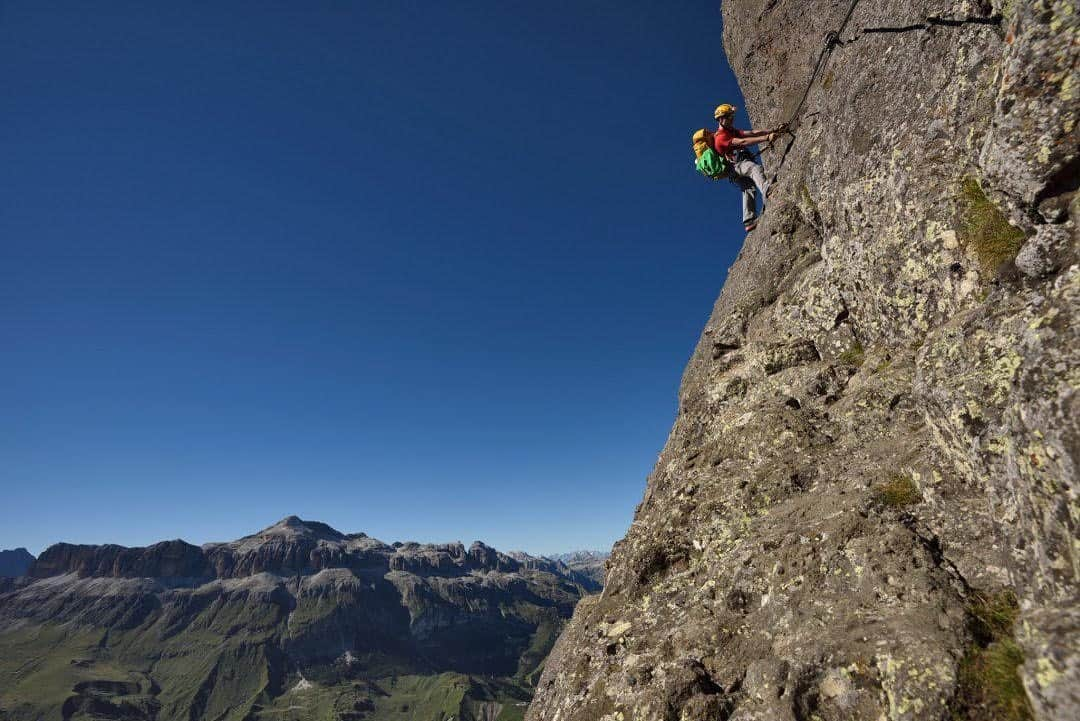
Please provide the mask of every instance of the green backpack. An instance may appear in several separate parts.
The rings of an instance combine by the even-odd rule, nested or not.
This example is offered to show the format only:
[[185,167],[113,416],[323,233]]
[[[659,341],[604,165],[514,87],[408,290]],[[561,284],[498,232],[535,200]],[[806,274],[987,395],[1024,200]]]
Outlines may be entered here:
[[720,179],[726,176],[730,169],[728,161],[712,147],[712,133],[706,129],[701,129],[694,133],[692,139],[693,147],[696,158],[695,166],[698,171],[705,176],[712,179]]
[[707,148],[695,162],[696,169],[705,176],[712,179],[721,179],[727,176],[730,169],[728,160],[711,148]]

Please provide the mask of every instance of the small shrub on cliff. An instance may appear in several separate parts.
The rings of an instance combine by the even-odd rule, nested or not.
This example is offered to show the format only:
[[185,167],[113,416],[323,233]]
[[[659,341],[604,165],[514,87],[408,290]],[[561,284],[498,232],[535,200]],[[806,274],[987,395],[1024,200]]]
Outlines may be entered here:
[[913,505],[922,499],[915,482],[908,476],[903,474],[897,474],[888,481],[877,486],[874,490],[873,500],[878,507],[899,509]]
[[958,237],[963,246],[975,255],[983,273],[994,273],[1005,263],[1015,258],[1025,238],[1023,231],[1009,223],[1008,219],[994,203],[988,199],[976,179],[970,177],[963,180],[960,192],[960,225]]
[[959,664],[957,693],[952,714],[955,721],[1032,721],[1032,712],[1018,670],[1024,659],[1023,652],[1012,637],[1013,628],[1019,613],[1017,600],[1010,590],[996,595],[978,595],[968,610],[975,642]]

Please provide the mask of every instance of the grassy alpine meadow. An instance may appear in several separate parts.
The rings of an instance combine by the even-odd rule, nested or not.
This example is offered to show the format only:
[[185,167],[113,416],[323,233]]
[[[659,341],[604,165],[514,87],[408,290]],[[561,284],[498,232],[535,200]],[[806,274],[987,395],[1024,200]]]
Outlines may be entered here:
[[[28,626],[0,634],[0,717],[11,721],[86,718],[150,719],[188,719],[194,711],[198,718],[300,721],[470,721],[520,721],[533,692],[529,683],[519,678],[481,677],[458,673],[388,675],[375,678],[334,678],[324,668],[315,681],[298,672],[277,673],[269,646],[250,639],[189,635],[169,641],[155,651],[142,634],[68,629],[58,625]],[[543,629],[539,643],[545,643],[551,630]]]

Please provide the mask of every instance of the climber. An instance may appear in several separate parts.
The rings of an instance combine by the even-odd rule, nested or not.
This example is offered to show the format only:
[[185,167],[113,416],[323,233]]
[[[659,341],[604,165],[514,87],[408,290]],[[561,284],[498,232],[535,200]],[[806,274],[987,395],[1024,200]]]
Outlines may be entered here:
[[714,117],[720,125],[713,136],[715,150],[728,159],[731,169],[728,178],[743,191],[743,219],[744,229],[748,232],[755,229],[759,215],[757,209],[756,191],[760,191],[762,198],[762,213],[769,190],[769,185],[761,165],[755,161],[753,155],[746,149],[750,146],[766,141],[773,141],[778,134],[786,131],[787,125],[781,125],[771,130],[756,130],[744,131],[734,128],[735,107],[725,103],[715,108]]

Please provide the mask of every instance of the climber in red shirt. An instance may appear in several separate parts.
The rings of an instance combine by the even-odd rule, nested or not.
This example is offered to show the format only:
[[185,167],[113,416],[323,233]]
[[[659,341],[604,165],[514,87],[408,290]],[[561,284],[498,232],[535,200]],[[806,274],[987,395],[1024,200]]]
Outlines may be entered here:
[[786,126],[782,125],[772,130],[755,130],[745,131],[734,128],[735,107],[726,103],[717,107],[713,115],[720,125],[713,136],[715,150],[729,160],[731,167],[729,179],[743,191],[743,221],[745,230],[749,232],[756,227],[758,217],[756,195],[759,190],[762,196],[762,212],[769,189],[769,183],[765,176],[762,166],[756,162],[745,148],[765,141],[772,141],[778,133],[784,132]]

